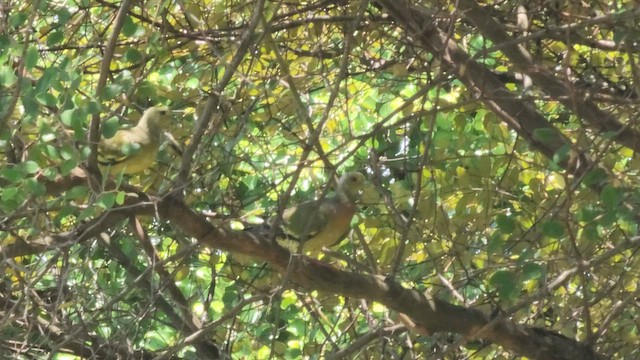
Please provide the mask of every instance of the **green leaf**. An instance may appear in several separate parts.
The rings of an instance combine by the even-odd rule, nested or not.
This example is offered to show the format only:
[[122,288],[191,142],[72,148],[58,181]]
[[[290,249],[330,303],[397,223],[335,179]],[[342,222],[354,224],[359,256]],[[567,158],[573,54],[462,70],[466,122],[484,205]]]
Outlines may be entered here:
[[8,22],[11,27],[16,28],[22,26],[27,19],[28,17],[26,12],[13,12],[9,17],[9,18]]
[[557,135],[557,132],[552,128],[538,128],[533,131],[533,136],[535,139],[544,143],[549,143],[555,140]]
[[191,89],[195,89],[199,88],[200,84],[200,79],[196,77],[190,77],[185,84],[185,87]]
[[571,145],[570,144],[566,144],[562,146],[561,146],[554,154],[552,159],[554,163],[559,164],[560,164],[564,161],[565,161],[569,158],[569,154],[571,149]]
[[14,72],[12,68],[7,66],[0,66],[0,85],[7,87],[11,86],[16,83],[17,79],[17,77]]
[[15,167],[8,167],[0,169],[0,176],[14,183],[22,180],[24,176],[23,177],[23,172],[21,172],[18,167],[13,166]]
[[512,271],[501,270],[494,273],[490,278],[489,282],[498,292],[500,298],[507,301],[516,299],[519,296],[521,287],[517,277]]
[[512,217],[502,214],[498,214],[495,219],[498,227],[502,232],[506,234],[512,234],[516,227],[516,223]]
[[77,167],[78,163],[75,159],[68,159],[70,160],[65,160],[60,166],[60,171],[61,175],[65,176],[71,173],[72,170],[76,167]]
[[70,109],[63,111],[60,117],[63,124],[64,124],[74,130],[74,137],[79,140],[85,138],[85,130],[83,126],[86,120],[87,116],[86,112],[83,109],[77,108],[73,109]]
[[101,123],[101,127],[102,136],[106,139],[112,138],[119,129],[120,127],[120,123],[118,117],[114,116],[106,120]]
[[40,169],[37,163],[33,161],[27,161],[21,165],[23,165],[23,170],[28,174],[34,174]]
[[70,18],[71,17],[71,13],[67,7],[62,6],[61,8],[60,6],[56,12],[56,15],[58,22],[59,25],[65,25]]
[[604,186],[601,192],[600,197],[603,203],[607,208],[612,209],[617,207],[624,197],[624,193],[619,188],[615,187],[610,184]]
[[590,224],[586,226],[585,226],[584,230],[585,238],[590,241],[597,243],[602,240],[601,236],[598,230],[598,226],[594,224]]
[[50,106],[52,107],[56,105],[57,101],[56,97],[51,94],[47,92],[41,92],[43,93],[38,93],[36,96],[36,100],[41,104],[46,106]]
[[35,179],[33,178],[28,178],[24,180],[24,189],[32,196],[42,196],[46,194],[46,187]]
[[92,100],[86,104],[87,106],[86,108],[88,113],[91,114],[97,114],[101,112],[102,111],[102,107],[100,103],[98,101]]
[[54,168],[52,167],[49,167],[42,169],[42,175],[46,178],[50,180],[54,180],[58,175],[58,171]]
[[39,113],[39,105],[35,98],[35,90],[30,91],[26,92],[21,96],[21,99],[25,113],[30,116],[37,117]]
[[135,154],[137,154],[141,149],[141,148],[140,144],[136,143],[126,143],[122,145],[121,150],[123,154],[123,155],[128,156]]
[[35,94],[45,93],[50,91],[52,87],[52,83],[58,80],[59,73],[60,73],[59,69],[55,68],[48,68],[43,71],[41,76],[37,80],[35,88]]
[[534,263],[528,263],[523,266],[523,278],[526,280],[531,280],[538,279],[542,278],[542,277],[544,273],[544,269],[541,265]]
[[7,187],[2,190],[1,200],[6,201],[13,199],[18,193],[19,191],[19,188],[15,187]]
[[594,208],[589,206],[590,207],[583,207],[577,211],[576,215],[576,219],[582,222],[586,223],[590,223],[595,220],[598,215],[600,215],[600,211],[595,210]]
[[119,84],[109,84],[104,87],[104,88],[102,92],[102,98],[106,100],[110,100],[115,98],[120,95],[121,95],[124,90],[123,86]]
[[548,237],[554,239],[558,239],[564,236],[565,232],[565,231],[564,227],[562,223],[556,220],[552,220],[545,222],[543,225],[543,234]]
[[38,49],[34,46],[30,46],[28,50],[25,57],[24,61],[25,69],[28,70],[32,70],[36,65],[39,58],[39,53]]
[[488,254],[502,254],[504,245],[505,243],[501,237],[496,231],[489,239],[487,245],[486,250]]
[[85,185],[78,185],[68,190],[65,194],[65,198],[68,199],[77,199],[86,197],[88,193],[88,187]]
[[142,58],[142,54],[135,48],[128,48],[123,54],[123,55],[122,59],[126,62],[133,63],[138,63]]
[[46,41],[47,46],[52,46],[57,44],[61,42],[64,38],[64,34],[63,32],[58,30],[54,30],[48,34]]
[[395,110],[395,107],[389,102],[385,102],[380,108],[378,112],[379,115],[383,117],[387,117],[390,114]]
[[114,192],[104,192],[106,193],[102,193],[96,202],[96,205],[106,210],[111,209],[115,203],[116,197],[116,193]]
[[292,359],[294,359],[299,358],[297,359],[303,358],[302,355],[302,350],[299,348],[293,348],[289,347],[286,349],[285,358]]
[[126,16],[124,19],[123,23],[122,32],[123,35],[128,37],[132,36],[135,32],[137,27],[133,20],[130,16]]
[[371,96],[367,96],[362,102],[360,105],[364,107],[366,109],[372,111],[376,111],[379,101],[380,100]]
[[242,183],[249,189],[253,189],[255,188],[258,181],[258,178],[255,176],[244,176],[242,179]]
[[76,154],[76,152],[72,145],[68,144],[66,144],[57,149],[60,156],[63,160],[69,160],[74,158]]
[[585,186],[589,186],[597,184],[605,180],[608,176],[604,170],[600,168],[595,168],[587,173],[584,177],[583,182]]
[[123,205],[126,199],[126,193],[122,191],[118,191],[115,199],[115,203],[118,205]]
[[73,127],[74,121],[73,123],[74,117],[73,118],[74,110],[75,109],[68,109],[70,110],[66,110],[61,113],[60,118],[63,124],[69,127]]
[[122,33],[122,34],[127,37],[137,37],[141,36],[145,34],[145,31],[143,27],[134,22],[132,17],[129,16],[125,17],[123,24]]
[[6,213],[8,213],[14,211],[18,208],[19,204],[18,202],[11,200],[8,200],[0,202],[0,210],[1,210]]
[[145,345],[152,351],[157,351],[165,348],[169,345],[167,341],[175,336],[174,332],[167,328],[161,328],[160,330],[147,332],[144,337],[145,341]]

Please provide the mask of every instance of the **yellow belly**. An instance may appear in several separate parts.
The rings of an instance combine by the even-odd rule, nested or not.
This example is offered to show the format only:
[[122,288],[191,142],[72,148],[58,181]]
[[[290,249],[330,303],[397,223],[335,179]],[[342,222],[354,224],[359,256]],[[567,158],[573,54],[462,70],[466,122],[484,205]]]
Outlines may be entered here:
[[141,149],[141,151],[135,154],[133,154],[128,158],[119,163],[111,165],[109,168],[109,172],[112,176],[121,172],[128,174],[134,174],[142,172],[153,165],[156,159],[157,151],[152,149]]

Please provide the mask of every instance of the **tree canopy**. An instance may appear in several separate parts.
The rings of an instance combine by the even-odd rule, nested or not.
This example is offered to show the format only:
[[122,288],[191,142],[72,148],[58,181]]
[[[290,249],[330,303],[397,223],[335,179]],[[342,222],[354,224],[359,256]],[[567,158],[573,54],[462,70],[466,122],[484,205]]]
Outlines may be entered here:
[[[640,198],[640,96],[640,8],[637,1],[525,1],[319,0],[292,2],[190,0],[170,1],[39,0],[28,2],[7,0],[0,4],[0,150],[6,155],[0,159],[0,358],[103,359],[330,359],[351,358],[374,359],[633,359],[639,357]],[[319,256],[288,251],[274,240],[280,231],[266,226],[266,218],[279,217],[287,206],[329,195],[341,173],[359,171],[368,178],[347,238]],[[98,142],[137,122],[144,109],[167,105],[174,113],[154,166],[139,175],[101,174],[97,160]]]

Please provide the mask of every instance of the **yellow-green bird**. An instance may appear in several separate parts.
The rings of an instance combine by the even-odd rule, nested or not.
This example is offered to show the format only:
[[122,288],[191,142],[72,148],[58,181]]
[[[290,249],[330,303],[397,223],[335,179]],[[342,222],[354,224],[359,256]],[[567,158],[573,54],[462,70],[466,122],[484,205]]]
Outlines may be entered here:
[[[323,248],[333,245],[344,238],[350,229],[351,221],[356,211],[356,202],[365,184],[365,176],[358,172],[347,172],[340,178],[336,191],[333,196],[317,200],[305,202],[286,209],[282,215],[282,224],[283,230],[294,238],[288,240],[303,241],[302,252],[317,252]],[[271,218],[268,223],[273,223],[275,219]]]
[[162,142],[163,129],[171,118],[171,113],[170,109],[166,107],[156,106],[146,110],[136,126],[126,129],[119,130],[110,138],[101,140],[99,146],[99,155],[98,159],[100,166],[104,169],[108,169],[109,174],[117,174],[121,172],[125,174],[133,174],[141,172],[152,166],[155,161],[158,150]]

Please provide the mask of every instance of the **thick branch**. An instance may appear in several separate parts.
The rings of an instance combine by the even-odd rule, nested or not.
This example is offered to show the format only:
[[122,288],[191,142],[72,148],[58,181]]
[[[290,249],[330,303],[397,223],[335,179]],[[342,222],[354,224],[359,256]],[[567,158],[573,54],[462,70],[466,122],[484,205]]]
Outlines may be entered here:
[[[427,13],[416,7],[412,7],[401,1],[394,1],[382,0],[378,2],[384,6],[396,21],[400,25],[426,49],[437,56],[441,56],[444,64],[495,113],[548,158],[552,157],[561,147],[570,143],[569,139],[538,114],[533,106],[513,97],[511,93],[495,75],[484,66],[474,61],[446,34],[431,24]],[[544,130],[547,134],[544,141],[535,135],[537,131]]]
[[[585,346],[573,340],[547,330],[519,325],[502,318],[492,319],[480,311],[455,305],[403,287],[397,283],[380,276],[338,270],[322,262],[299,255],[292,256],[288,251],[263,237],[248,231],[235,231],[215,227],[176,197],[154,198],[149,201],[141,201],[141,197],[131,197],[124,207],[113,209],[94,221],[84,225],[75,231],[50,237],[64,242],[69,241],[76,243],[97,235],[126,217],[138,214],[158,214],[188,235],[209,247],[249,256],[267,262],[279,272],[287,272],[294,283],[309,290],[316,290],[339,295],[376,301],[408,316],[429,333],[448,332],[459,334],[469,338],[482,339],[494,342],[515,353],[537,359],[603,359]],[[16,256],[22,252],[15,251],[15,244],[3,249],[4,256]],[[43,245],[40,250],[46,250],[49,246]],[[74,183],[73,180],[60,183]],[[573,354],[573,358],[566,355]]]
[[530,76],[533,82],[546,93],[559,101],[566,107],[574,112],[581,118],[598,131],[612,133],[615,140],[623,145],[640,152],[640,133],[634,129],[617,121],[611,114],[601,110],[590,100],[586,94],[542,67],[533,63],[532,57],[526,49],[519,43],[514,43],[512,38],[508,35],[503,26],[473,0],[460,0],[458,4],[463,13],[480,31],[483,35],[490,39],[496,44],[511,44],[507,46],[502,46],[501,50],[512,62],[514,67]]
[[291,256],[289,252],[267,240],[248,232],[238,232],[215,227],[178,200],[167,199],[159,202],[159,210],[162,217],[171,222],[183,231],[208,246],[250,256],[267,262],[280,272],[288,271],[292,281],[302,287],[334,294],[380,302],[390,308],[407,315],[429,332],[452,332],[471,338],[485,339],[496,343],[516,353],[536,359],[604,359],[582,344],[553,332],[537,328],[523,326],[501,318],[491,320],[484,314],[478,310],[466,308],[431,298],[417,291],[405,288],[400,285],[381,276],[353,273],[336,269],[324,263],[299,255]]

